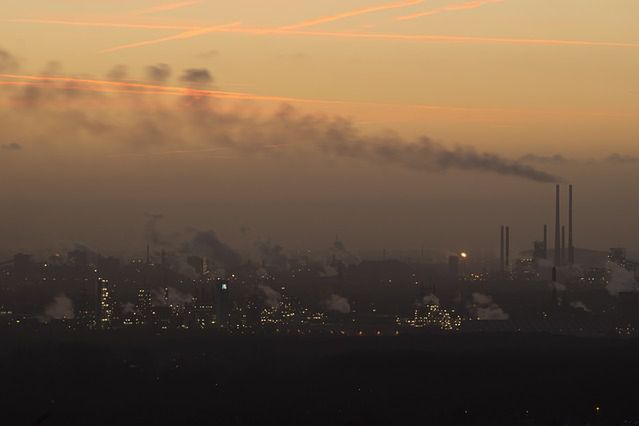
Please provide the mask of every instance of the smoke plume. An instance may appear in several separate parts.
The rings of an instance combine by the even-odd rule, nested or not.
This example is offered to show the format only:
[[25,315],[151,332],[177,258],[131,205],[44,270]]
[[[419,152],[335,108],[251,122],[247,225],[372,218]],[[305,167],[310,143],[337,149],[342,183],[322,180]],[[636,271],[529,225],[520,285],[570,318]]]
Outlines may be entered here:
[[606,288],[611,295],[616,296],[623,292],[629,292],[634,291],[637,287],[637,282],[635,278],[634,273],[613,262],[608,262],[608,269],[611,271],[610,280]]
[[281,294],[275,290],[268,286],[259,284],[258,289],[262,292],[265,297],[265,303],[268,307],[273,308],[278,307],[281,301]]
[[422,299],[422,303],[425,305],[440,305],[440,300],[436,295],[432,294],[427,294],[429,295],[425,295]]
[[2,150],[11,151],[19,151],[23,149],[23,147],[21,144],[14,142],[10,143],[0,145],[0,149]]
[[288,269],[288,258],[284,252],[283,247],[269,240],[265,241],[256,241],[256,247],[261,261],[267,266],[282,269]]
[[167,81],[171,74],[171,69],[169,65],[165,64],[159,64],[146,67],[146,77],[151,81],[159,83],[163,83]]
[[507,320],[509,316],[501,307],[494,302],[491,296],[486,295],[479,293],[472,293],[472,303],[469,307],[470,311],[474,314],[474,316],[480,320]]
[[185,70],[180,78],[182,82],[190,83],[194,84],[207,85],[213,82],[213,77],[208,69],[203,68],[201,69],[189,69]]
[[574,301],[570,303],[570,306],[576,309],[580,309],[586,312],[592,312],[590,308],[585,305],[585,303],[581,301]]
[[324,305],[328,310],[344,314],[351,313],[351,308],[350,304],[346,298],[336,294],[331,294],[329,298],[324,301]]
[[14,72],[19,69],[19,64],[17,59],[9,52],[0,48],[0,72]]
[[[69,82],[62,88],[53,84],[40,87],[15,88],[17,95],[10,98],[13,104],[22,108],[15,117],[10,114],[0,119],[0,126],[20,134],[26,124],[37,120],[41,134],[56,134],[59,140],[65,140],[64,147],[71,150],[84,143],[111,151],[129,150],[133,155],[157,153],[159,148],[166,152],[196,152],[222,150],[242,155],[249,154],[271,155],[284,153],[296,157],[302,155],[316,156],[317,152],[329,157],[349,158],[379,165],[401,167],[417,171],[442,173],[452,170],[488,173],[521,178],[537,182],[560,182],[560,178],[519,161],[508,159],[496,153],[482,152],[470,146],[448,147],[425,136],[409,141],[391,134],[364,135],[347,119],[300,113],[289,105],[272,115],[260,115],[242,108],[231,110],[221,108],[222,101],[209,94],[186,90],[181,92],[177,107],[159,97],[137,95],[133,99],[93,92],[76,80]],[[187,69],[181,77],[182,81],[192,84],[208,84],[214,81],[208,69]],[[104,103],[113,98],[118,100],[115,112],[106,108],[90,109],[76,103],[81,101]],[[157,65],[146,70],[156,79],[166,77],[169,70]],[[127,70],[116,67],[111,73],[114,79],[123,79]],[[47,107],[60,104],[62,109]],[[131,114],[125,113],[129,105]]]
[[119,81],[125,80],[127,78],[128,74],[128,67],[124,65],[116,65],[107,73],[107,77],[112,80]]
[[208,231],[196,231],[191,239],[183,244],[182,248],[182,252],[191,255],[195,255],[206,258],[210,261],[224,267],[238,266],[241,262],[241,255],[232,248],[218,238],[214,231],[210,230]]
[[[184,293],[179,290],[169,286],[168,291],[168,305],[179,306],[192,302],[193,296],[188,293]],[[151,291],[152,298],[152,302],[154,306],[166,306],[167,304],[166,293],[164,288],[156,288]]]
[[53,302],[46,306],[42,319],[45,323],[51,320],[74,319],[74,305],[72,300],[64,294],[60,294],[54,298]]

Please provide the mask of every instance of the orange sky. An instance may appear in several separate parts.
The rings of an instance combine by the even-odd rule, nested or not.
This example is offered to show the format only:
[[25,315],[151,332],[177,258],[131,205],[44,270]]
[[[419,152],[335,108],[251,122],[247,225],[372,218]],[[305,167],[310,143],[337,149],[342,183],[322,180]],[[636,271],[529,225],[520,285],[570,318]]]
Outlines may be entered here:
[[[243,120],[249,128],[232,128],[233,136],[266,138],[265,147],[282,135],[272,119],[282,113],[282,104],[291,105],[312,124],[333,117],[343,117],[357,134],[372,141],[389,140],[414,141],[425,135],[448,149],[463,146],[513,159],[532,153],[541,158],[558,154],[576,161],[567,173],[555,164],[541,163],[532,165],[575,182],[593,183],[588,164],[601,164],[614,152],[629,158],[639,157],[639,26],[639,3],[633,0],[331,0],[317,2],[294,0],[238,0],[232,3],[213,0],[50,1],[27,0],[0,5],[0,116],[5,124],[0,161],[6,171],[23,176],[24,190],[60,168],[50,165],[33,166],[46,158],[66,159],[106,154],[105,164],[154,158],[142,168],[152,177],[159,163],[178,156],[190,179],[251,167],[282,170],[282,191],[299,195],[293,184],[302,170],[272,153],[275,166],[255,165],[242,154],[208,146],[202,132],[216,132],[181,116],[186,109],[195,113],[205,100],[230,120]],[[143,122],[181,120],[166,145],[158,147],[138,138],[137,116]],[[363,180],[350,189],[366,195],[359,205],[372,202],[376,192],[362,182],[375,180],[375,167],[358,165],[345,181]],[[275,219],[284,213],[275,208],[257,221],[265,232],[285,235],[298,246],[304,244]],[[356,217],[359,206],[351,205],[352,238],[366,247],[376,244]],[[450,189],[476,181],[463,175],[427,177]],[[405,187],[414,176],[406,171],[384,172],[390,188]],[[449,192],[432,187],[420,188],[449,208],[457,203]],[[411,236],[420,216],[414,212],[405,216],[406,229],[396,237],[397,246]],[[633,181],[636,169],[630,161],[614,171],[622,182]],[[198,154],[225,165],[207,172],[197,169]],[[219,219],[226,227],[239,227],[237,210],[230,209]],[[86,117],[80,129],[58,123],[59,117]],[[167,76],[152,81],[147,66],[166,65]],[[305,182],[311,189],[321,184],[324,171],[321,167]],[[408,207],[417,200],[396,193],[395,201]],[[132,165],[120,178],[134,179],[141,172]],[[160,197],[137,209],[158,210]],[[339,222],[339,216],[322,203],[323,214]],[[16,196],[10,186],[0,187],[0,195]],[[112,140],[113,131],[95,132],[101,128],[116,129],[121,140]],[[38,154],[28,148],[40,144],[49,151]],[[26,146],[22,152],[10,152],[14,142]],[[12,219],[25,217],[25,207],[12,213]],[[236,183],[254,172],[238,172]],[[57,131],[65,143],[49,140]],[[440,235],[435,245],[446,245],[446,236]],[[610,187],[619,184],[611,177],[604,178]],[[173,212],[187,222],[190,213]],[[530,223],[528,239],[537,228]],[[383,218],[368,224],[377,228]],[[325,194],[317,198],[331,203]],[[474,235],[473,242],[487,237]]]

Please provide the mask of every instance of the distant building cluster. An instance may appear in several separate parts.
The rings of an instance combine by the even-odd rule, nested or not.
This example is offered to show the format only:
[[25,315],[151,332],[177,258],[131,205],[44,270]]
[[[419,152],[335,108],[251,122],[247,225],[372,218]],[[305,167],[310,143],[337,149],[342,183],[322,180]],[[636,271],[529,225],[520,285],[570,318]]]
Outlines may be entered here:
[[147,247],[146,256],[126,260],[101,255],[82,247],[40,259],[22,253],[0,263],[0,326],[28,328],[55,327],[72,330],[104,331],[126,329],[167,330],[208,330],[233,334],[272,334],[358,336],[389,336],[406,333],[451,333],[505,331],[557,333],[561,334],[635,336],[639,327],[638,262],[632,260],[625,248],[612,248],[606,252],[575,247],[573,227],[573,186],[569,190],[568,238],[561,223],[560,188],[556,189],[554,249],[548,245],[548,226],[543,225],[543,239],[532,243],[531,250],[513,255],[511,241],[517,231],[509,226],[500,227],[497,256],[481,258],[465,251],[428,260],[423,256],[393,258],[383,249],[381,258],[360,259],[349,253],[338,240],[332,252],[313,256],[310,252],[289,256],[278,247],[262,246],[270,254],[259,261],[240,260],[228,266],[223,259],[195,254],[153,252]]

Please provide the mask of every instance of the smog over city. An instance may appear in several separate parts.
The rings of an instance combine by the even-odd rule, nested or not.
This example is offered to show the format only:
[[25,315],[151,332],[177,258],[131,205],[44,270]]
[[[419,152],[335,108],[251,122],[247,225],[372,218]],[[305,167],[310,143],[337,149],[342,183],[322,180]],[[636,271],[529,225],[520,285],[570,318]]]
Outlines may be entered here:
[[2,424],[31,425],[334,425],[639,425],[639,400],[634,389],[639,378],[639,91],[639,4],[629,0],[330,0],[320,1],[23,0],[0,5],[0,361]]

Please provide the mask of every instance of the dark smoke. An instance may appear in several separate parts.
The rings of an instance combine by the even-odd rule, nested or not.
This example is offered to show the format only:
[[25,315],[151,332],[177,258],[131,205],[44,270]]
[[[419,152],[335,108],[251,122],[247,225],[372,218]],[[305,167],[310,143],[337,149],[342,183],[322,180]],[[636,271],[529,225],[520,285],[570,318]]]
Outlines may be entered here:
[[[13,99],[14,103],[23,107],[18,118],[22,121],[37,119],[45,132],[58,135],[69,144],[87,142],[87,134],[103,143],[91,143],[92,147],[107,146],[111,149],[121,149],[151,153],[160,149],[182,149],[223,148],[243,154],[265,154],[314,155],[318,151],[329,156],[350,158],[385,165],[394,165],[422,172],[445,172],[449,170],[473,171],[517,177],[539,182],[558,182],[562,179],[516,160],[510,160],[498,154],[478,151],[471,147],[460,146],[449,148],[426,137],[411,142],[395,135],[366,136],[361,134],[350,121],[342,118],[329,118],[319,115],[304,115],[287,105],[272,116],[260,116],[238,110],[227,112],[217,108],[218,101],[205,98],[182,98],[179,109],[167,107],[156,98],[146,98],[149,108],[143,111],[138,107],[122,121],[123,114],[110,115],[109,111],[102,110],[96,111],[70,107],[62,112],[43,108],[49,102],[73,99],[73,89],[61,91],[29,88]],[[192,83],[211,83],[213,78],[207,69],[190,69],[185,71],[182,80]],[[0,126],[21,131],[15,120],[0,118]],[[82,92],[82,96],[104,99],[105,95]]]
[[632,164],[639,163],[639,157],[632,156],[620,154],[618,153],[614,153],[609,156],[604,160],[609,163],[620,164]]
[[242,261],[240,254],[219,239],[214,231],[196,231],[191,239],[183,244],[182,250],[185,254],[194,255],[207,258],[209,261],[224,267],[230,267],[239,265]]
[[112,80],[118,81],[126,79],[128,75],[128,70],[127,66],[123,65],[116,65],[108,72],[107,77]]
[[164,218],[162,214],[145,213],[145,236],[147,243],[156,246],[171,246],[170,239],[161,233],[158,226],[160,221]]
[[0,48],[0,72],[16,72],[19,68],[19,64],[17,59],[10,53]]
[[208,70],[204,68],[199,69],[189,69],[185,70],[180,78],[181,81],[189,83],[200,84],[204,84],[204,85],[212,83],[214,79]]
[[564,164],[569,161],[567,158],[559,154],[549,155],[539,155],[530,153],[521,157],[520,160],[521,162],[530,163],[553,164]]
[[420,171],[427,171],[444,172],[452,169],[470,171],[490,172],[506,176],[516,176],[539,182],[562,182],[561,178],[534,168],[516,161],[507,160],[497,154],[477,152],[474,148],[459,146],[453,149],[449,149],[440,144],[434,142],[427,137],[423,137],[412,143],[405,143],[401,140],[396,138],[376,139],[368,141],[360,139],[350,139],[337,131],[330,131],[331,138],[320,145],[321,149],[329,154],[354,158],[359,158],[382,164],[394,164]]
[[149,80],[156,82],[162,83],[166,82],[169,78],[171,74],[171,69],[169,65],[165,64],[159,64],[146,67],[146,75]]
[[256,242],[257,251],[262,263],[269,267],[274,267],[280,269],[286,269],[288,266],[288,258],[284,252],[283,247],[269,240],[267,241],[260,241]]
[[23,149],[23,147],[21,144],[14,142],[13,143],[9,143],[0,145],[0,149],[10,151],[19,151]]

